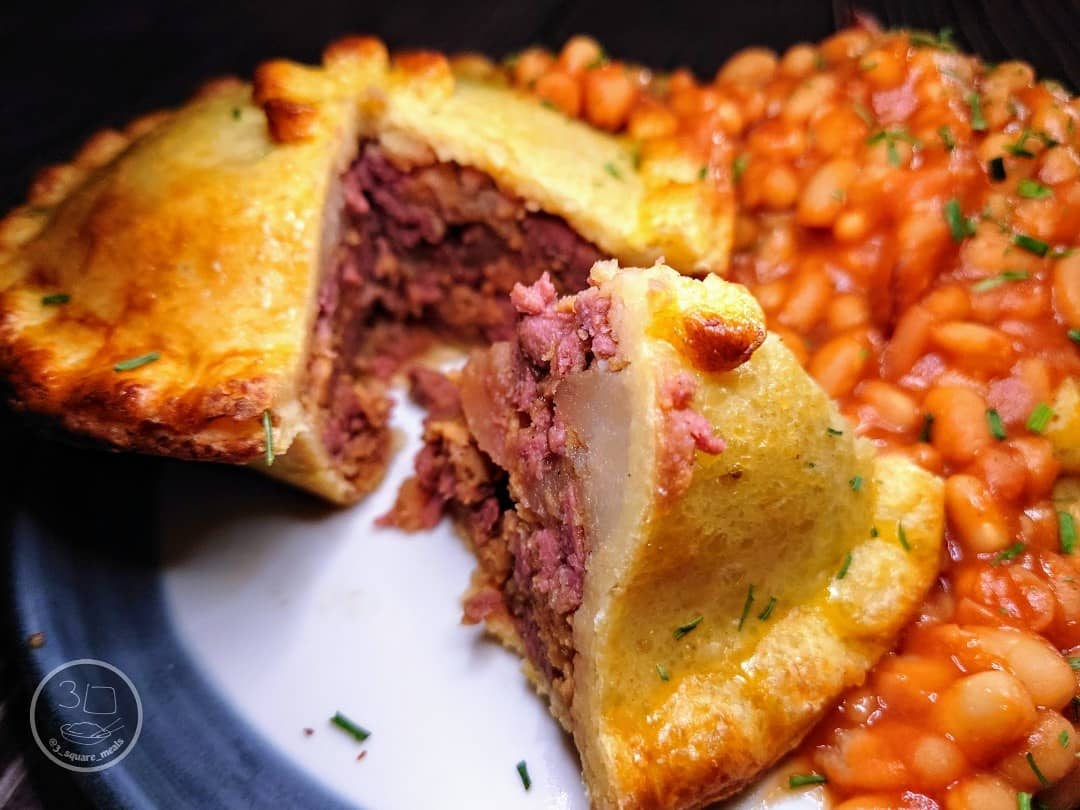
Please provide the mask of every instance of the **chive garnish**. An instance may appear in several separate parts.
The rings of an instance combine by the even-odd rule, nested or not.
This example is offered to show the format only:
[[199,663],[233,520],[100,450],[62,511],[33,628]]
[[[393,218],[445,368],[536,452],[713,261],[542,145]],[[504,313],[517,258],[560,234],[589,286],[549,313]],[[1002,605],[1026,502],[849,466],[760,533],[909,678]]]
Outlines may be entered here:
[[853,491],[858,492],[862,489],[863,483],[863,477],[860,475],[856,475],[849,480],[849,486]]
[[972,290],[976,292],[984,292],[1007,282],[1025,280],[1029,278],[1029,273],[1022,271],[1012,270],[1014,271],[1004,271],[996,275],[981,280],[972,284]]
[[702,165],[698,171],[698,180],[701,181],[705,179],[707,175],[707,165]]
[[981,104],[981,97],[978,92],[973,92],[968,95],[966,99],[971,111],[971,129],[977,131],[983,131],[987,129],[987,123],[984,117]]
[[1058,511],[1058,517],[1059,539],[1060,547],[1063,553],[1068,554],[1072,554],[1074,550],[1076,541],[1076,533],[1075,522],[1072,514],[1068,512]]
[[160,356],[160,352],[151,352],[146,354],[116,363],[113,367],[114,371],[121,372],[133,370],[158,360]]
[[1017,806],[1018,810],[1032,810],[1032,795],[1025,792],[1019,792],[1017,795]]
[[745,171],[748,165],[748,155],[742,154],[734,158],[732,162],[732,179],[734,183],[738,183]]
[[232,116],[234,120],[239,120],[241,116],[241,112],[240,108],[234,107],[232,110]]
[[853,556],[851,552],[848,552],[844,559],[842,565],[836,575],[836,579],[843,579],[847,574],[852,562]]
[[860,103],[856,102],[853,106],[856,113],[868,126],[873,126],[875,122],[874,116],[866,106]]
[[777,602],[777,598],[771,595],[764,609],[758,615],[758,619],[764,621],[769,618]]
[[557,112],[561,111],[559,107],[553,102],[549,99],[543,98],[540,100],[541,106],[542,106]]
[[926,413],[924,416],[923,425],[919,435],[919,441],[927,443],[931,442],[931,432],[935,417],[930,413]]
[[1080,329],[1069,329],[1067,332],[1067,336],[1072,342],[1080,344]]
[[1032,753],[1028,752],[1025,757],[1029,765],[1039,782],[1041,786],[1045,788],[1050,786],[1050,782],[1040,770],[1036,762]]
[[656,670],[659,677],[662,681],[669,681],[669,674],[663,664],[657,663],[656,666]]
[[754,585],[750,583],[738,625],[738,630],[741,631],[747,618],[754,600]]
[[998,553],[992,561],[992,565],[999,565],[1005,562],[1010,561],[1020,555],[1027,548],[1023,542],[1018,542]]
[[689,633],[696,629],[703,620],[703,616],[699,614],[689,621],[677,627],[673,632],[673,636],[675,640],[679,640]]
[[338,711],[334,715],[331,719],[331,723],[344,731],[354,737],[357,741],[362,742],[371,736],[371,732],[355,723]]
[[794,774],[789,777],[789,789],[796,789],[804,786],[822,784],[827,783],[827,778],[823,775],[815,773],[807,774]]
[[269,410],[265,410],[263,414],[262,420],[265,438],[265,462],[268,467],[273,465],[275,458],[273,439],[271,415]]
[[70,295],[66,293],[54,293],[42,297],[41,302],[42,305],[47,306],[63,305],[70,301]]
[[525,760],[522,760],[517,763],[516,768],[523,786],[526,791],[530,790],[532,782],[528,772],[527,764]]
[[942,141],[947,152],[952,152],[955,148],[955,141],[949,127],[943,125],[938,129],[938,133]]
[[1054,415],[1054,411],[1045,403],[1039,403],[1032,411],[1026,423],[1027,429],[1031,432],[1041,434],[1046,428]]
[[[1069,657],[1066,659],[1073,671],[1080,671],[1080,657]],[[1074,700],[1078,700],[1075,697]]]
[[902,524],[903,523],[898,523],[898,539],[904,550],[910,552],[911,548],[909,541],[907,539],[906,532]]
[[869,533],[870,537],[875,538],[879,536],[879,531],[876,526],[871,526]]
[[974,225],[968,218],[964,216],[957,198],[952,198],[944,204],[944,214],[950,230],[953,241],[958,243],[975,233]]
[[1048,187],[1039,182],[1029,178],[1024,178],[1018,184],[1017,191],[1020,196],[1029,199],[1044,199],[1052,196],[1052,190]]
[[604,166],[605,171],[614,178],[618,180],[622,180],[623,178],[618,168],[613,163],[609,161]]
[[952,40],[953,32],[950,27],[945,27],[940,30],[936,36],[931,33],[923,31],[913,31],[909,32],[909,41],[913,47],[934,47],[949,51],[956,51],[956,45]]
[[1015,143],[1005,145],[1004,149],[1014,156],[1024,158],[1031,158],[1035,157],[1034,153],[1026,148],[1026,142],[1033,134],[1030,129],[1025,129]]
[[839,436],[843,435],[843,431],[828,426],[827,431],[826,431],[828,435],[833,436]]
[[999,156],[991,159],[987,165],[988,173],[992,182],[1000,182],[1006,179],[1006,172],[1003,158]]
[[1058,741],[1062,748],[1067,748],[1070,741],[1070,736],[1067,730],[1063,730],[1058,737]]
[[988,426],[991,434],[999,441],[1005,440],[1007,436],[1002,420],[996,409],[990,408],[985,411]]
[[1041,257],[1046,255],[1049,249],[1049,245],[1045,242],[1034,238],[1025,234],[1015,234],[1012,240],[1013,244]]

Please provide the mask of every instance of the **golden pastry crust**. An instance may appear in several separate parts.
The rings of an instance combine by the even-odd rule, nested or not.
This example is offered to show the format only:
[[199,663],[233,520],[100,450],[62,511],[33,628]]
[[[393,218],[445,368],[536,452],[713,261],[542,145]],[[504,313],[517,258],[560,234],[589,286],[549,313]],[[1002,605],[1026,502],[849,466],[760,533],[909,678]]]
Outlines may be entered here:
[[[382,457],[348,480],[334,470],[305,398],[305,372],[321,277],[339,234],[340,178],[363,139],[378,139],[390,151],[419,153],[478,169],[537,208],[563,218],[601,248],[628,260],[668,253],[689,270],[724,268],[730,239],[731,208],[694,177],[673,178],[670,159],[662,172],[647,159],[636,169],[630,144],[574,122],[507,88],[455,77],[445,57],[430,53],[401,54],[391,61],[382,42],[351,36],[330,45],[319,68],[275,59],[258,67],[253,86],[230,78],[211,82],[190,103],[173,112],[145,116],[122,132],[106,131],[92,138],[72,162],[41,172],[25,204],[0,221],[0,366],[16,407],[112,447],[180,457],[262,465],[266,444],[262,415],[270,412],[276,461],[270,472],[340,502],[355,500],[380,478]],[[114,365],[154,352],[155,361],[119,372]],[[62,306],[44,303],[59,293],[70,297]]]

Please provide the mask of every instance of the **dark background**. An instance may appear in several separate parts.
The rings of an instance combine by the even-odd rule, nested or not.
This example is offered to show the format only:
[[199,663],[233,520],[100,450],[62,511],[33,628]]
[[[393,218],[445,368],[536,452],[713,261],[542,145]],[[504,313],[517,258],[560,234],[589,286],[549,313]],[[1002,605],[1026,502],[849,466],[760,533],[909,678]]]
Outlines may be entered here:
[[[1073,89],[1080,87],[1080,0],[718,0],[705,3],[639,2],[604,0],[542,0],[538,2],[379,0],[305,0],[249,2],[127,2],[83,0],[80,8],[31,0],[0,0],[0,214],[22,201],[28,183],[39,168],[69,158],[87,136],[102,127],[119,126],[141,113],[181,103],[204,79],[225,73],[249,76],[257,63],[275,55],[313,62],[327,43],[346,33],[374,33],[394,48],[425,47],[449,51],[476,50],[498,57],[534,43],[557,47],[574,33],[593,33],[613,55],[661,68],[689,65],[701,76],[711,76],[728,55],[749,44],[783,48],[798,41],[818,41],[849,21],[854,7],[870,13],[886,26],[953,27],[959,45],[994,62],[1016,57],[1034,65],[1041,76],[1060,79]],[[65,772],[46,763],[29,740],[25,689],[11,659],[8,637],[0,641],[0,805],[21,808],[82,806]],[[155,463],[144,459],[109,458],[42,444],[0,412],[0,542],[6,542],[5,508],[45,497],[33,468],[88,470],[87,494],[151,472]]]

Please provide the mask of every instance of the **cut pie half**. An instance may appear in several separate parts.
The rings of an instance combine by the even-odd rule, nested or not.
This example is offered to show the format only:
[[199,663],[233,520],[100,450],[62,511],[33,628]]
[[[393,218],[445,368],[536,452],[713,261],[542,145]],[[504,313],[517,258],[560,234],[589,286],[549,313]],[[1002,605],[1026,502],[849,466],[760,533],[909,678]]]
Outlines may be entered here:
[[233,80],[214,83],[186,106],[95,137],[72,162],[43,172],[26,203],[0,223],[0,367],[15,405],[49,424],[115,448],[234,463],[271,464],[270,472],[338,502],[352,502],[378,482],[390,447],[384,379],[434,338],[488,341],[508,336],[514,314],[506,295],[514,284],[548,273],[562,292],[581,289],[591,264],[603,255],[648,262],[661,255],[685,272],[724,268],[730,239],[731,201],[697,175],[701,159],[668,139],[638,145],[590,128],[496,82],[456,75],[445,57],[420,52],[391,60],[381,42],[353,37],[329,47],[320,68],[276,60],[259,67],[253,86]]
[[607,261],[593,267],[589,290],[560,299],[547,277],[512,294],[520,316],[513,339],[474,353],[459,378],[460,406],[435,408],[412,490],[449,504],[480,561],[466,604],[466,620],[479,621],[525,657],[527,672],[578,745],[591,800],[597,808],[696,808],[730,795],[795,746],[844,691],[860,682],[914,613],[937,573],[943,530],[942,483],[899,457],[878,459],[779,339],[766,333],[761,310],[745,289],[712,276],[696,281],[663,266],[624,271]]

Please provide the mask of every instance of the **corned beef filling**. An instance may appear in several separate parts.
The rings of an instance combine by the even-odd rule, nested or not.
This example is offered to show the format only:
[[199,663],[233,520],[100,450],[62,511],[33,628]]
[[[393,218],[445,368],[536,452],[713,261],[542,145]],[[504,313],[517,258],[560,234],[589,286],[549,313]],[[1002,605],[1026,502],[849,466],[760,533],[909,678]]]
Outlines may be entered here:
[[340,240],[331,257],[332,267],[320,289],[318,319],[312,347],[307,389],[317,412],[322,414],[322,442],[347,476],[359,482],[380,474],[389,450],[389,404],[383,382],[414,355],[427,348],[433,338],[491,342],[511,335],[515,315],[508,295],[516,282],[531,282],[548,271],[561,291],[580,290],[600,253],[559,218],[529,210],[524,201],[501,191],[487,175],[455,164],[437,163],[415,166],[392,160],[378,144],[362,143],[358,157],[341,178],[345,208]]

